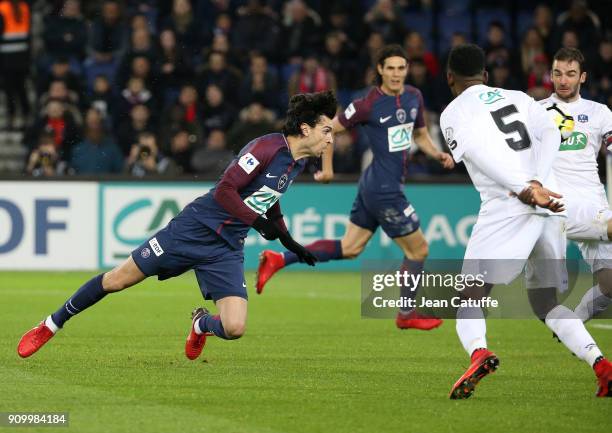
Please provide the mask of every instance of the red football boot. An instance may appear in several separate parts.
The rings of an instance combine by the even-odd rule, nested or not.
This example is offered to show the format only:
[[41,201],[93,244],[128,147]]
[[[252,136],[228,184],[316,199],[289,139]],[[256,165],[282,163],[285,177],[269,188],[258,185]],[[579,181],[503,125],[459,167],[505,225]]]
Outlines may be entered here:
[[278,270],[282,269],[285,265],[284,255],[271,250],[266,250],[261,253],[259,258],[260,260],[257,272],[256,283],[256,290],[257,294],[261,294],[266,283]]
[[486,349],[478,349],[473,352],[471,359],[471,364],[467,371],[465,372],[453,386],[449,395],[450,399],[466,399],[470,397],[474,391],[475,387],[479,382],[483,378],[487,375],[494,372],[499,366],[499,361],[496,355],[492,352]]
[[406,314],[399,312],[396,318],[396,326],[400,329],[409,329],[430,330],[439,327],[443,322],[444,320],[433,317],[420,314],[416,310],[412,310],[410,313]]
[[201,334],[197,334],[194,327],[195,323],[203,316],[209,314],[209,311],[204,308],[200,307],[195,309],[192,313],[192,323],[191,328],[186,341],[185,348],[185,354],[188,359],[193,360],[199,357],[203,349],[206,342],[206,337],[213,334],[207,333]]
[[46,326],[44,320],[41,323],[24,334],[20,339],[17,350],[20,357],[27,358],[36,352],[48,341],[55,335],[50,328]]
[[596,363],[593,367],[597,377],[598,381],[598,389],[596,395],[598,397],[612,397],[612,363],[604,358]]

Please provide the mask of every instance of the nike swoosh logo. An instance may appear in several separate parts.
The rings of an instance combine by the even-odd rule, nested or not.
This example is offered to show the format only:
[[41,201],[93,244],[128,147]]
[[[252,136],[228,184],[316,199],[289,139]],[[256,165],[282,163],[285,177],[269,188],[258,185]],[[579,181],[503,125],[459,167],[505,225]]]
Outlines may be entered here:
[[379,121],[381,122],[379,123],[384,123],[388,121],[392,116],[389,116],[385,117],[380,117]]
[[247,287],[245,282],[243,282],[243,287],[246,288]]
[[269,173],[267,173],[266,176],[266,178],[276,178],[279,176],[274,176]]

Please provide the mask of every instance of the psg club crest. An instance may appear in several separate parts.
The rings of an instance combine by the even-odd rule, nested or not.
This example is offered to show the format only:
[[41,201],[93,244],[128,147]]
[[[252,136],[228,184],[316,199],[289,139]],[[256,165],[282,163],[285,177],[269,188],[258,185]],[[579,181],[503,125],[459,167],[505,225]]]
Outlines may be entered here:
[[406,112],[404,109],[400,108],[396,110],[396,117],[399,123],[405,123],[407,116]]
[[412,108],[410,111],[410,115],[412,120],[414,121],[416,118],[417,113],[417,109],[416,108]]
[[141,250],[141,257],[145,259],[149,257],[151,253],[150,249],[146,247]]
[[278,184],[278,189],[281,190],[286,184],[288,180],[288,178],[287,174],[283,174],[280,178]]
[[579,114],[577,118],[578,122],[584,123],[588,122],[588,115],[584,114]]

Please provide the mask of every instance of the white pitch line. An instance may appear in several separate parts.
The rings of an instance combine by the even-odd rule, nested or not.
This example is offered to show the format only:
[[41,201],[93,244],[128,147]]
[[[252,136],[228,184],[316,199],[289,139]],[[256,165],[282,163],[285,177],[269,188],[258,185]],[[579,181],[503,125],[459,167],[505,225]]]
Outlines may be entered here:
[[590,324],[589,327],[601,329],[612,330],[612,325],[608,324]]

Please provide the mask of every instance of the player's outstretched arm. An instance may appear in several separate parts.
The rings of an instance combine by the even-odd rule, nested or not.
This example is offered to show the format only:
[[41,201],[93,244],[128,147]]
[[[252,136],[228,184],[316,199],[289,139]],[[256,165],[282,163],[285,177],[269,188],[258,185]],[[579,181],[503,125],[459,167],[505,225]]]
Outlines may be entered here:
[[414,140],[418,147],[426,154],[432,158],[440,162],[441,165],[446,169],[450,169],[454,168],[454,161],[451,155],[447,153],[438,151],[433,142],[426,126],[414,129]]

